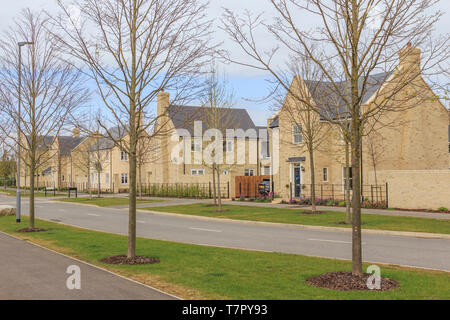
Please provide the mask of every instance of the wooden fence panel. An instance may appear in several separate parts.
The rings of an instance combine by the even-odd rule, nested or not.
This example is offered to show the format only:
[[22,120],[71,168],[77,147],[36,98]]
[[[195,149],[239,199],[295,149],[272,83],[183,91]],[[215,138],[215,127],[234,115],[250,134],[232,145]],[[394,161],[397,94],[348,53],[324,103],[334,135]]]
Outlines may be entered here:
[[259,176],[235,176],[235,186],[236,190],[235,191],[236,197],[247,197],[245,198],[253,197],[255,198],[259,196],[258,189],[258,185],[265,179],[270,179],[270,175],[263,175]]

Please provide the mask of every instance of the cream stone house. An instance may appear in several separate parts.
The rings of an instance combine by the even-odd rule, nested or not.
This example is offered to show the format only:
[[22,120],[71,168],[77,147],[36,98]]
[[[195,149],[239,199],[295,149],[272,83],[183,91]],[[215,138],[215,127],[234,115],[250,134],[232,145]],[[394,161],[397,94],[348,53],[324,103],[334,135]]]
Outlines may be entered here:
[[[71,156],[72,150],[82,143],[85,138],[80,137],[78,129],[74,131],[72,136],[37,136],[38,146],[39,162],[37,165],[37,170],[34,178],[36,187],[48,187],[61,188],[73,181],[72,166],[73,161]],[[31,178],[26,165],[21,167],[21,176],[20,185],[22,186],[29,187]],[[29,159],[23,159],[26,164]]]
[[[392,206],[418,208],[431,207],[435,209],[441,206],[450,207],[450,189],[449,150],[450,132],[448,111],[419,74],[405,87],[394,95],[393,100],[406,104],[401,111],[384,113],[378,117],[371,133],[364,137],[362,143],[362,184],[366,186],[389,184],[389,204]],[[281,109],[268,121],[272,147],[275,151],[272,155],[272,160],[276,165],[273,176],[274,191],[285,198],[309,196],[311,180],[310,176],[311,168],[308,153],[300,131],[297,127],[299,121],[294,121],[289,107],[293,100],[288,94]],[[314,153],[316,196],[321,197],[321,188],[327,190],[326,196],[331,198],[331,194],[343,196],[345,181],[345,145],[340,129],[319,117],[314,125],[323,126],[326,133],[324,140]],[[366,90],[362,108],[371,108],[390,92],[390,88],[405,71],[420,69],[420,49],[409,49],[400,52],[400,63],[396,72],[389,74],[374,74],[369,81],[370,85]],[[319,89],[308,94],[320,105],[330,83],[315,83]],[[310,87],[310,83],[295,76],[291,85],[291,91],[300,86]],[[426,99],[411,97],[412,87],[421,87],[421,95],[431,97]],[[375,161],[371,155],[373,144],[379,151]],[[337,102],[337,97],[326,97]]]
[[[205,160],[205,154],[207,147],[211,142],[205,137],[210,129],[214,129],[208,121],[208,109],[200,107],[171,105],[169,93],[161,92],[158,96],[157,106],[158,120],[155,130],[164,125],[164,133],[155,139],[155,160],[147,165],[147,170],[148,181],[154,183],[167,183],[171,184],[184,183],[191,184],[200,183],[204,184],[212,182],[212,164]],[[219,160],[213,163],[218,163],[221,171],[221,183],[227,184],[227,195],[235,197],[235,176],[257,176],[270,173],[270,160],[268,152],[268,139],[266,127],[259,127],[255,125],[245,109],[230,108],[223,111],[220,131],[223,133],[219,144],[223,146],[222,154]],[[225,130],[233,130],[234,134],[226,135]]]

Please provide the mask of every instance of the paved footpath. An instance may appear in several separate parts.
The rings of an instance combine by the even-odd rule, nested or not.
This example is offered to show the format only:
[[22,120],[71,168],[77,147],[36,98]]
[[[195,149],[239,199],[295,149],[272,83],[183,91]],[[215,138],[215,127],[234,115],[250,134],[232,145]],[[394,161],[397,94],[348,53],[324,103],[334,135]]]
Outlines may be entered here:
[[[172,300],[174,297],[133,281],[121,277],[77,260],[67,257],[5,234],[0,232],[0,300],[30,299],[69,300],[73,299],[90,300],[104,299],[121,300],[129,299],[140,300]],[[71,274],[66,274],[67,268],[72,265],[77,265],[81,271],[81,289],[68,290],[66,283]]]

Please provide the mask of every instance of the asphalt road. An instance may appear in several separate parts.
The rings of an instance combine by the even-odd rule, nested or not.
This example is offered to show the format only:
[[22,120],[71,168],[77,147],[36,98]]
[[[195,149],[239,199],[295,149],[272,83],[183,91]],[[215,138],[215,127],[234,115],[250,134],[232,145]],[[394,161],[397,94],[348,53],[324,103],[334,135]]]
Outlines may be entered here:
[[[306,230],[293,227],[288,227],[273,225],[260,225],[248,223],[216,220],[201,220],[194,217],[186,216],[163,215],[155,213],[140,211],[137,216],[137,228],[138,236],[148,238],[198,244],[274,252],[280,252],[341,259],[351,259],[351,234],[347,232],[316,230]],[[435,269],[450,271],[450,239],[432,239],[398,236],[366,234],[363,237],[363,261]],[[127,234],[128,215],[126,210],[120,209],[103,208],[48,201],[39,199],[37,203],[36,218],[52,219],[70,225],[120,234]],[[14,206],[14,198],[0,197],[0,204],[8,204]],[[23,213],[27,212],[28,207],[26,198],[23,202]]]
[[[118,300],[126,300],[130,299],[137,300],[171,300],[175,298],[139,283],[131,281],[85,263],[78,261],[4,234],[0,232],[0,254],[1,258],[0,267],[0,300],[28,299],[63,300],[95,300],[99,299]],[[66,273],[69,266],[78,266],[80,271],[80,289],[67,289],[67,279],[74,275],[73,271]],[[74,285],[75,281],[69,281],[69,286]]]

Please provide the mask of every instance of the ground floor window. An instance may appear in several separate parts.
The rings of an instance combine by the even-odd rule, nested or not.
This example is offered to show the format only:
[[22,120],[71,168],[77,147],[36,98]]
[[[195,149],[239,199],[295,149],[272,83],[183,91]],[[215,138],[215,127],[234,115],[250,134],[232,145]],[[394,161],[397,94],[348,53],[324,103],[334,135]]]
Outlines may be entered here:
[[222,175],[228,175],[229,173],[229,171],[227,170],[223,170],[222,173]]
[[270,166],[265,166],[263,169],[263,174],[266,175],[270,175]]
[[106,173],[105,176],[105,183],[108,184],[110,183],[109,178],[109,173]]
[[121,184],[126,185],[124,184],[128,184],[128,173],[122,173],[121,176]]
[[254,169],[245,169],[244,171],[244,175],[247,176],[254,176]]
[[[352,190],[353,186],[353,180],[352,167],[349,167],[349,182],[350,190]],[[346,174],[346,167],[343,167],[343,187],[345,191],[346,183],[347,185]]]
[[328,182],[328,169],[329,168],[325,167],[323,169],[323,176],[322,178],[323,182]]
[[191,175],[204,175],[204,169],[191,169]]

